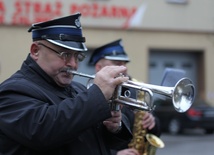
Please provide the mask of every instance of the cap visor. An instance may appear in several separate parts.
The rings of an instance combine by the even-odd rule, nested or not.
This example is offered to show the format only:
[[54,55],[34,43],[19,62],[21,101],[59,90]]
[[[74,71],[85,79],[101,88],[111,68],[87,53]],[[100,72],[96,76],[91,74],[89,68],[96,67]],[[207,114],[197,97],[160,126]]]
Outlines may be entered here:
[[105,56],[104,58],[108,60],[112,60],[123,61],[129,62],[130,61],[128,57],[125,55],[118,55],[114,56]]
[[87,49],[84,43],[80,42],[67,41],[55,40],[48,39],[46,40],[54,44],[64,48],[73,50],[77,51],[81,51],[82,52],[87,51]]

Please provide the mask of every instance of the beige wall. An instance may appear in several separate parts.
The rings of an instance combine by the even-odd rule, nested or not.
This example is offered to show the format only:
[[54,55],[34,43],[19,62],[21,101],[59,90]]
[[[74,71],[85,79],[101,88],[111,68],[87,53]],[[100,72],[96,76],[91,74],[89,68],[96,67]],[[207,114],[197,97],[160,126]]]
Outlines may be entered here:
[[27,53],[28,53],[31,39],[31,34],[28,34],[27,29],[28,28],[22,27],[2,26],[0,28],[1,39],[0,44],[0,82],[1,82],[8,77],[15,71],[20,68],[20,66],[22,62],[26,57]]
[[167,0],[144,0],[142,4],[146,6],[146,10],[143,17],[142,24],[143,29],[149,28],[148,29],[176,30],[176,31],[180,30],[185,31],[193,31],[214,32],[214,11],[213,7],[214,5],[214,1],[212,0],[186,0],[189,2],[185,4],[179,4],[167,3]]
[[[127,52],[131,59],[131,63],[128,64],[130,74],[136,78],[145,82],[148,82],[148,66],[149,48],[177,49],[181,49],[200,50],[204,51],[204,62],[205,70],[204,74],[205,80],[204,82],[205,86],[205,98],[214,106],[214,80],[213,82],[214,72],[213,68],[214,62],[213,60],[214,56],[214,34],[202,33],[171,32],[164,32],[158,31],[154,32],[146,31],[123,30],[103,29],[88,29],[83,29],[83,33],[86,38],[86,45],[89,47],[96,47],[116,39],[121,38],[123,39],[125,48]],[[28,27],[12,27],[0,26],[0,33],[2,37],[0,44],[0,63],[1,67],[0,72],[0,83],[7,78],[18,69],[20,68],[22,62],[26,57],[29,52],[30,45],[31,41],[31,34],[27,32]]]

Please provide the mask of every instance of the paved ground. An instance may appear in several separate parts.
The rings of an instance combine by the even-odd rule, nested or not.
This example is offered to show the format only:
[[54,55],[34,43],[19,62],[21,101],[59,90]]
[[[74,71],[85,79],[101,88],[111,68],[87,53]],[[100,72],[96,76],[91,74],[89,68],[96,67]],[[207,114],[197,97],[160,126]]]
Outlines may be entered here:
[[180,135],[175,135],[175,136],[167,134],[162,134],[161,138],[164,142],[165,143],[165,147],[157,150],[156,155],[214,155],[214,134],[209,135],[205,135],[203,131],[204,130],[196,130],[192,131],[186,131],[184,134]]

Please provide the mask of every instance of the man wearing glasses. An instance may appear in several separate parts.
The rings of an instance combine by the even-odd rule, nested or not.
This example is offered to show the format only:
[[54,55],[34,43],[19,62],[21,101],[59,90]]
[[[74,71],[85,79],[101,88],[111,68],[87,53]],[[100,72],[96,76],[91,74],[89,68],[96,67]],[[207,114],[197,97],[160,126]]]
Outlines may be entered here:
[[30,53],[18,71],[0,85],[0,154],[11,155],[45,155],[49,154],[54,155],[110,155],[110,149],[117,149],[121,148],[129,142],[131,138],[130,130],[122,117],[121,111],[111,111],[108,102],[116,88],[114,87],[129,79],[126,77],[117,76],[126,72],[126,67],[122,66],[116,66],[106,67],[96,74],[93,85],[88,89],[79,83],[72,81],[73,75],[69,71],[78,69],[78,63],[84,59],[84,54],[87,50],[85,43],[85,39],[82,35],[82,28],[79,20],[81,13],[40,23],[33,24],[29,31],[32,32],[33,43],[31,44]]

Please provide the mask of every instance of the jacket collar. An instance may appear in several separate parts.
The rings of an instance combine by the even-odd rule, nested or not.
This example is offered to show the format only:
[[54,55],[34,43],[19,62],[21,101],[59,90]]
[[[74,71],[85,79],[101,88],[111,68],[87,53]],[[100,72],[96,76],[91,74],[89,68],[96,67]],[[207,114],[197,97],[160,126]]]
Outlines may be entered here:
[[[42,69],[30,56],[30,54],[29,54],[26,59],[23,63],[21,67],[21,70],[24,75],[31,81],[42,87],[46,89],[51,89],[49,90],[55,91],[56,95],[57,95],[64,98],[73,97],[76,92],[74,92],[74,91],[71,85],[70,85],[66,87],[62,87],[58,86],[54,80],[43,70]],[[70,97],[69,95],[70,93]]]

